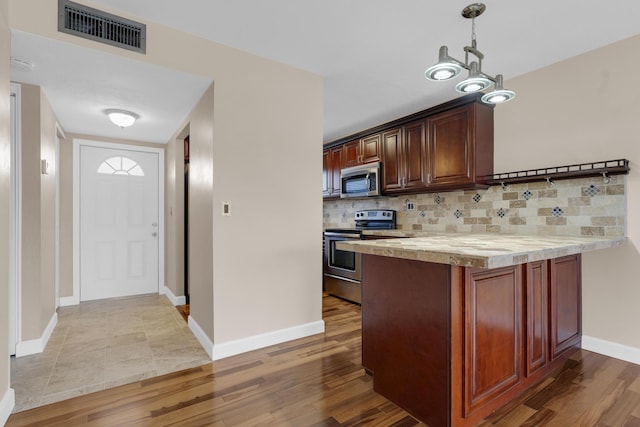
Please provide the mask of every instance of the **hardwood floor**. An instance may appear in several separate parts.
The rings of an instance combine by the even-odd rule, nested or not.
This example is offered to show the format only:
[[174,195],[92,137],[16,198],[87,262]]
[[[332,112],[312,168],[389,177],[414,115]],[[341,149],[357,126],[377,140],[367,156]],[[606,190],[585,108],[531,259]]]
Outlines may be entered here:
[[[372,391],[372,382],[361,367],[360,307],[330,297],[324,297],[325,333],[217,361],[203,366],[125,385],[12,415],[6,426],[148,425],[157,426],[250,426],[262,425],[285,426],[408,426],[421,425],[404,411]],[[481,426],[640,426],[640,366],[580,350],[554,377],[547,380],[485,420]]]
[[188,304],[184,305],[176,306],[176,308],[184,320],[187,321],[190,313],[190,306],[191,305]]

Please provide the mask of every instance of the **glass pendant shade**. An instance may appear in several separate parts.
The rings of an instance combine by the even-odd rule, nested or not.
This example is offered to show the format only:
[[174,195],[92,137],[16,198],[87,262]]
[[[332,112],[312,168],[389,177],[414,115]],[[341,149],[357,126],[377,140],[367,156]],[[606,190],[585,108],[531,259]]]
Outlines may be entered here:
[[468,78],[457,84],[455,88],[457,92],[465,93],[469,93],[478,92],[486,89],[491,86],[492,82],[488,79],[482,76],[478,71],[476,62],[471,62],[471,69]]
[[425,77],[430,80],[440,81],[454,78],[461,72],[463,67],[459,64],[448,57],[448,50],[446,46],[441,46],[439,53],[439,62],[425,70]]
[[483,102],[488,103],[494,104],[506,102],[514,98],[516,94],[514,91],[503,88],[503,75],[496,75],[496,85],[494,90],[486,94],[481,98]]

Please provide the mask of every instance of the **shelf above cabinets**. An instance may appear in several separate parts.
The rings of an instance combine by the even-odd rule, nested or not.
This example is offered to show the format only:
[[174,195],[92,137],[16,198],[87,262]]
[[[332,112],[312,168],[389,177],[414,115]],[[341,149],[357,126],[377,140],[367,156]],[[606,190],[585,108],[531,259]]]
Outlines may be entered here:
[[622,159],[612,160],[596,162],[527,170],[495,174],[488,177],[487,184],[492,185],[503,185],[516,184],[547,180],[549,181],[585,177],[592,177],[601,176],[606,180],[609,176],[623,174],[628,174],[630,170],[629,164],[629,160]]

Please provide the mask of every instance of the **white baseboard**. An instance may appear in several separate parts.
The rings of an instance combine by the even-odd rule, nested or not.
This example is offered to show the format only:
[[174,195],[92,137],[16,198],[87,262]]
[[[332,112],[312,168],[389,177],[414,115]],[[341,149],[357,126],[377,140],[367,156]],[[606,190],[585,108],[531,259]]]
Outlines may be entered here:
[[186,303],[186,297],[184,296],[175,296],[172,291],[168,287],[164,286],[164,293],[174,306],[185,305]]
[[608,356],[636,364],[640,364],[640,349],[593,337],[587,336],[582,336],[582,348],[591,351]]
[[213,360],[216,360],[254,350],[305,337],[325,332],[325,325],[323,320],[314,322],[249,337],[219,344],[214,344],[211,355]]
[[69,297],[61,297],[59,300],[60,307],[70,306],[77,305],[80,303],[79,298],[75,296],[71,296]]
[[210,357],[212,357],[213,351],[213,343],[192,316],[188,316],[188,325],[190,329],[194,334],[196,338]]
[[41,337],[33,340],[23,341],[16,343],[16,357],[20,357],[43,352],[57,323],[57,313],[54,313],[44,331]]
[[12,411],[15,406],[15,393],[13,388],[9,388],[5,393],[0,402],[0,426],[4,426],[8,420],[9,416],[10,416]]

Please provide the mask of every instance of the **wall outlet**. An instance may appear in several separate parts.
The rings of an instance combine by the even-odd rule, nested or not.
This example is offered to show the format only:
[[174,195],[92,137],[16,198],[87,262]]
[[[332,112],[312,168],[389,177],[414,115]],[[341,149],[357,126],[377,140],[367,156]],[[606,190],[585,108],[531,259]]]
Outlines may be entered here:
[[406,207],[407,211],[413,211],[414,209],[414,203],[409,201],[406,202]]

